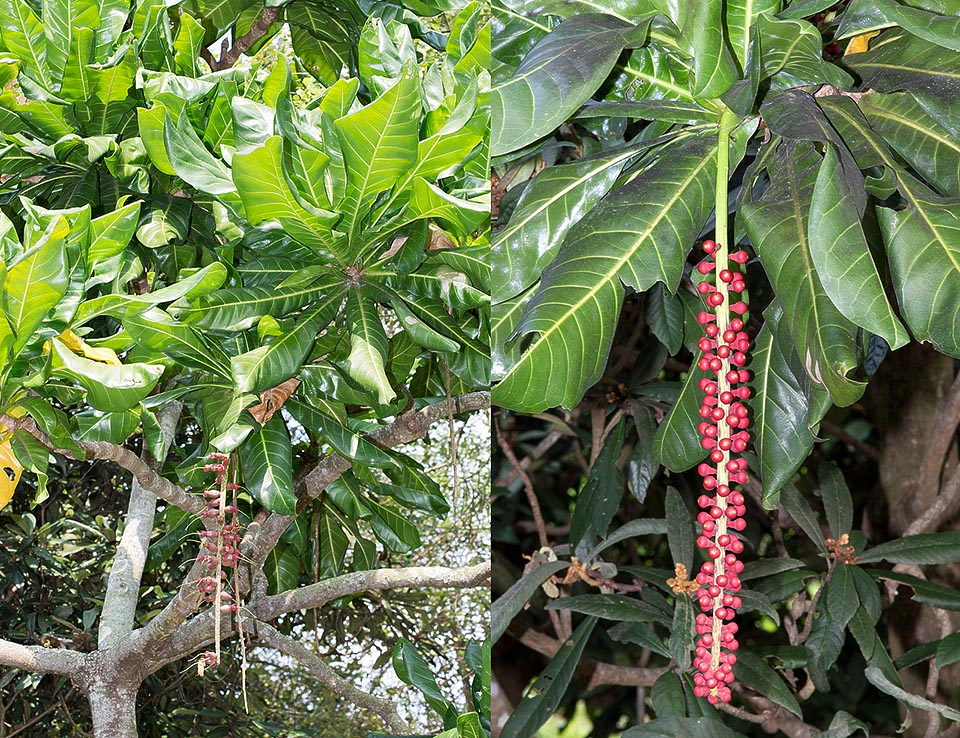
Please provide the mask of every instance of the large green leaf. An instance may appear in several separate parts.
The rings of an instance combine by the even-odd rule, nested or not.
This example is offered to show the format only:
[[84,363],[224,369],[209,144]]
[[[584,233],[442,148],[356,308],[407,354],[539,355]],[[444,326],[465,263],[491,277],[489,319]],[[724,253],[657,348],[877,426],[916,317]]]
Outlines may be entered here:
[[388,341],[375,302],[359,288],[350,291],[347,300],[347,318],[349,326],[351,351],[346,363],[346,369],[349,375],[365,388],[377,394],[378,400],[381,404],[387,404],[395,398],[396,394],[385,371],[385,365],[388,353]]
[[491,613],[491,628],[490,637],[495,643],[506,630],[513,618],[520,612],[548,578],[568,567],[570,563],[562,561],[544,562],[544,563],[526,573],[492,604]]
[[300,560],[293,547],[281,542],[270,551],[264,563],[264,571],[267,577],[268,585],[268,594],[275,595],[296,588],[299,582]]
[[945,320],[944,316],[956,316],[960,298],[960,199],[940,198],[900,168],[882,139],[869,126],[853,103],[832,99],[826,103],[828,114],[860,138],[861,146],[869,150],[871,157],[884,164],[897,178],[899,191],[908,205],[899,211],[881,207],[877,212],[884,238],[894,286],[904,318],[916,339],[931,342],[940,352],[960,357],[960,326],[955,319]]
[[764,13],[758,20],[762,54],[761,58],[763,78],[771,77],[771,87],[780,89],[827,82],[837,87],[848,88],[853,84],[853,79],[840,68],[824,60],[822,54],[822,38],[817,28],[805,20],[778,19]]
[[954,3],[951,15],[944,15],[919,8],[912,7],[893,0],[872,0],[875,11],[889,23],[897,25],[915,35],[940,46],[956,51],[960,51],[960,18],[956,15],[957,7]]
[[811,257],[807,230],[808,210],[821,159],[811,144],[787,142],[781,144],[769,167],[771,185],[759,201],[745,204],[741,210],[749,236],[777,293],[793,338],[806,370],[814,380],[826,387],[835,403],[842,406],[850,405],[862,396],[865,384],[847,377],[858,365],[856,353],[856,329],[835,307],[824,290]]
[[263,426],[254,430],[240,448],[240,455],[243,473],[244,485],[257,501],[270,510],[281,514],[292,515],[296,512],[296,497],[293,490],[292,467],[292,451],[289,433],[281,415],[277,414]]
[[784,707],[798,717],[802,716],[799,704],[781,677],[763,660],[749,651],[745,650],[738,652],[737,662],[734,666],[734,673],[738,681],[774,702]]
[[298,318],[297,323],[270,342],[260,347],[231,358],[231,369],[236,390],[242,393],[249,392],[258,393],[275,386],[298,373],[304,360],[313,344],[316,334],[332,322],[344,298],[343,290],[333,290],[317,304],[307,310]]
[[872,94],[863,96],[858,104],[873,128],[931,184],[943,194],[949,196],[960,196],[960,142],[942,126],[907,92],[885,94]]
[[622,420],[608,437],[578,495],[570,526],[570,540],[578,557],[583,561],[599,539],[604,537],[621,501],[624,489],[623,475],[616,463],[622,447],[625,435],[626,423]]
[[726,33],[730,46],[736,53],[740,69],[745,69],[747,51],[749,47],[753,28],[757,23],[761,13],[773,13],[777,11],[781,4],[780,0],[727,0],[725,11]]
[[898,349],[910,341],[909,335],[898,319],[887,300],[885,289],[854,203],[847,197],[842,185],[841,164],[834,147],[828,144],[811,199],[808,228],[810,255],[823,289],[833,304],[850,321],[884,338],[893,350]]
[[688,49],[692,51],[693,73],[691,92],[698,99],[718,98],[729,89],[737,78],[736,64],[728,46],[724,31],[724,4],[722,0],[701,0],[690,4],[686,22],[683,28],[683,39]]
[[87,269],[88,273],[96,272],[99,263],[121,253],[129,243],[136,229],[139,217],[141,203],[137,201],[117,207],[112,211],[92,220],[90,224],[90,239],[87,251]]
[[911,535],[873,547],[858,556],[860,563],[872,563],[884,560],[897,564],[948,564],[960,561],[960,531],[946,531],[938,533]]
[[743,734],[737,732],[727,727],[717,719],[702,717],[698,718],[676,717],[671,716],[656,719],[629,729],[622,734],[621,738],[676,738],[681,735],[685,738],[744,738]]
[[422,542],[418,528],[406,517],[394,508],[369,499],[366,502],[370,511],[369,522],[379,540],[391,551],[399,553],[408,553],[418,548]]
[[828,523],[833,537],[838,540],[842,535],[850,533],[853,522],[853,503],[852,498],[841,471],[831,463],[821,463],[819,471],[821,494]]
[[549,603],[546,610],[566,610],[616,621],[631,622],[646,622],[653,621],[660,622],[669,627],[672,626],[672,616],[652,605],[639,599],[622,595],[604,594],[592,594],[588,595],[577,595],[560,598]]
[[[558,405],[574,407],[586,389],[600,378],[609,352],[622,302],[624,283],[641,292],[659,281],[673,291],[679,283],[686,255],[712,209],[716,171],[715,162],[716,142],[710,139],[694,139],[666,150],[662,158],[596,207],[570,231],[554,262],[545,270],[541,287],[528,306],[516,331],[518,335],[535,334],[531,345],[494,389],[496,404],[533,413]],[[549,377],[542,374],[544,365],[552,368]]]
[[323,254],[334,254],[334,233],[332,229],[338,215],[309,205],[296,193],[283,167],[283,139],[278,136],[272,136],[264,142],[263,146],[245,154],[236,154],[232,161],[233,179],[244,206],[244,211],[249,222],[254,225],[267,221],[278,221],[291,238]]
[[3,287],[3,308],[15,335],[14,352],[19,352],[33,337],[33,333],[43,320],[45,315],[56,305],[66,292],[68,281],[65,244],[70,228],[65,218],[61,216],[51,219],[35,244],[30,246],[20,258],[8,267]]
[[202,370],[221,378],[229,378],[230,374],[228,360],[222,349],[207,340],[189,325],[174,320],[164,311],[158,308],[151,308],[143,312],[128,315],[122,319],[123,326],[136,343],[141,346],[173,359],[185,366]]
[[5,48],[19,58],[23,72],[46,89],[51,90],[48,65],[46,61],[47,49],[45,33],[43,24],[25,0],[11,0],[0,5],[0,32]]
[[439,187],[428,182],[421,177],[416,177],[410,188],[410,199],[404,214],[405,218],[411,221],[421,219],[431,219],[443,222],[451,233],[463,237],[467,236],[479,228],[485,222],[489,222],[490,212],[490,201],[471,201],[458,198],[445,192]]
[[199,328],[226,331],[240,330],[253,326],[263,316],[281,317],[323,297],[334,285],[334,280],[325,280],[320,283],[298,288],[270,287],[250,287],[219,290],[193,299],[183,299],[171,305],[171,313],[183,321]]
[[844,64],[861,77],[863,89],[872,89],[880,92],[909,91],[927,111],[956,137],[960,135],[960,111],[955,103],[960,91],[960,55],[903,31],[898,30],[882,37],[883,43],[875,42],[868,52],[844,56]]
[[868,681],[883,692],[896,698],[905,704],[919,709],[938,713],[951,721],[960,722],[960,711],[949,706],[929,700],[909,692],[896,684],[886,675],[880,667],[871,664],[867,666],[864,674]]
[[596,617],[587,617],[576,629],[570,638],[541,674],[504,725],[500,734],[502,738],[528,738],[536,733],[537,729],[554,714],[566,691],[597,621]]
[[99,3],[92,0],[46,0],[42,5],[42,18],[47,38],[47,54],[46,61],[53,77],[58,79],[62,75],[75,35],[81,29],[87,30],[93,41],[93,32],[88,29],[96,29],[100,23]]
[[684,381],[679,395],[670,411],[658,427],[653,446],[654,457],[671,471],[681,472],[691,468],[705,457],[706,452],[701,446],[697,427],[701,419],[698,413],[700,405],[700,391],[698,387],[699,373],[695,368],[702,354],[697,353]]
[[590,13],[576,16],[564,21],[533,48],[510,78],[497,83],[492,90],[491,102],[492,112],[491,151],[494,156],[510,153],[548,134],[560,125],[592,95],[611,71],[626,42],[624,34],[632,25],[608,15]]
[[188,115],[181,114],[175,123],[167,114],[164,124],[164,143],[168,158],[175,173],[186,182],[202,192],[219,195],[234,192],[237,188],[232,179],[230,170],[223,162],[210,154],[194,129]]
[[405,639],[400,639],[394,647],[393,660],[394,669],[397,675],[403,682],[416,688],[424,697],[428,705],[439,715],[443,718],[445,728],[455,725],[459,711],[455,705],[443,695],[437,682],[436,678],[423,658],[412,643]]
[[523,193],[507,225],[494,234],[491,262],[496,278],[493,282],[493,301],[500,302],[518,294],[531,285],[554,257],[567,233],[609,190],[628,161],[638,155],[635,149],[611,152],[572,163],[549,167],[537,176]]
[[[341,208],[344,214],[341,228],[351,241],[359,235],[366,208],[377,194],[392,187],[416,161],[418,146],[418,128],[421,103],[416,67],[408,64],[399,80],[385,93],[363,108],[336,121],[335,126],[343,154],[348,186],[345,199]],[[350,245],[343,258],[351,260],[360,255],[356,245]]]
[[136,363],[117,366],[98,362],[75,354],[57,338],[52,338],[52,374],[66,376],[81,385],[87,392],[87,403],[95,409],[107,412],[120,412],[134,407],[152,391],[165,369],[162,365]]

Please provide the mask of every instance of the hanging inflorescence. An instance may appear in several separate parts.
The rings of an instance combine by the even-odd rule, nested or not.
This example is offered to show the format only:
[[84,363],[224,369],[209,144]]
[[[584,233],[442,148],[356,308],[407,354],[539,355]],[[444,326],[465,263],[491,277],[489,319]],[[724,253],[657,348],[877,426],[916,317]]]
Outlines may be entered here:
[[747,461],[741,456],[749,440],[749,413],[744,403],[750,396],[748,371],[744,369],[750,344],[742,318],[748,307],[742,300],[730,304],[731,296],[744,292],[744,274],[728,269],[727,259],[742,266],[748,259],[745,251],[729,253],[710,239],[702,243],[707,258],[696,267],[706,279],[697,286],[710,310],[699,313],[698,318],[706,334],[697,343],[703,354],[697,367],[708,374],[699,381],[699,389],[704,392],[699,429],[702,447],[709,452],[709,460],[698,466],[705,492],[697,500],[701,509],[696,518],[702,529],[696,544],[705,551],[707,558],[696,577],[699,588],[695,594],[702,612],[696,616],[697,645],[694,663],[695,694],[713,703],[730,701],[737,647],[735,613],[742,603],[740,598],[742,563],[737,557],[745,548],[737,533],[745,529],[744,495],[732,487],[747,482]]
[[[204,472],[217,472],[215,486],[203,492],[207,506],[200,516],[215,523],[200,531],[201,541],[201,552],[198,558],[205,570],[198,581],[198,588],[207,603],[216,604],[215,620],[217,633],[215,652],[205,652],[201,658],[201,667],[215,669],[220,663],[219,641],[220,613],[237,613],[237,605],[232,594],[224,588],[227,577],[225,569],[236,567],[239,557],[240,534],[238,525],[236,499],[237,483],[227,481],[227,475],[230,464],[230,456],[214,452],[209,455],[214,462],[204,466]],[[233,499],[227,504],[227,492],[233,492]]]

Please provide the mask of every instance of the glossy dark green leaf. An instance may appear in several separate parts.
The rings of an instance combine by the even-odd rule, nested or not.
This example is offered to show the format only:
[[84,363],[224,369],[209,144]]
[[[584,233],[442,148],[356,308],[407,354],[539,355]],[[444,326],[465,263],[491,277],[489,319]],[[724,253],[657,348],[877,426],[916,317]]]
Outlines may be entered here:
[[684,333],[684,320],[683,305],[679,297],[671,296],[662,284],[657,283],[647,293],[644,305],[646,319],[651,331],[667,348],[670,355],[676,355],[683,343]]
[[697,103],[666,99],[644,99],[646,100],[589,102],[576,113],[577,120],[596,118],[626,118],[696,124],[701,123],[715,123],[719,121],[719,115],[713,110],[703,107]]
[[807,654],[810,675],[819,691],[827,691],[829,687],[829,681],[828,672],[836,663],[841,653],[845,640],[845,632],[822,598],[817,610],[817,615],[809,636],[804,644]]
[[602,551],[619,542],[630,538],[649,535],[658,535],[667,533],[666,521],[662,519],[647,519],[643,518],[630,521],[617,529],[603,540],[581,561],[590,562]]
[[606,439],[604,445],[592,467],[589,475],[579,493],[571,520],[570,539],[578,556],[583,560],[599,539],[603,539],[622,499],[624,483],[623,476],[616,463],[625,438],[626,422],[621,421]]
[[793,485],[787,484],[781,491],[780,501],[782,506],[794,519],[804,532],[814,543],[821,552],[828,553],[823,535],[815,513],[809,504],[802,495]]
[[810,402],[805,386],[809,381],[794,355],[782,323],[783,315],[779,302],[775,301],[764,313],[764,325],[756,339],[751,364],[753,396],[750,404],[754,414],[754,429],[753,436],[759,462],[759,472],[763,487],[764,506],[776,506],[779,492],[804,462],[811,451],[815,440],[809,424]]
[[853,580],[864,615],[869,622],[874,624],[879,620],[882,609],[882,603],[878,584],[866,571],[859,567],[851,565],[849,570]]
[[953,135],[924,110],[911,94],[904,92],[885,94],[871,94],[860,99],[858,106],[867,118],[872,128],[883,135],[887,143],[903,157],[932,185],[945,196],[960,196],[960,144]]
[[745,738],[743,734],[730,729],[717,719],[705,717],[691,718],[676,717],[659,718],[631,728],[622,733],[621,738],[676,738],[680,736],[687,738]]
[[388,348],[387,338],[376,305],[369,296],[357,288],[348,293],[346,311],[350,332],[350,354],[346,363],[346,370],[349,375],[366,389],[377,394],[380,404],[387,404],[395,398],[396,394],[385,371]]
[[746,56],[753,34],[753,29],[757,24],[760,14],[765,13],[772,14],[779,10],[781,4],[780,0],[729,0],[726,4],[725,12],[726,36],[729,44],[736,54],[740,69],[743,70],[747,67]]
[[852,573],[852,567],[846,564],[838,562],[834,569],[833,576],[827,587],[825,598],[826,607],[837,626],[842,629],[846,628],[847,624],[860,607],[860,601],[855,580]]
[[319,540],[314,544],[318,547],[320,560],[319,573],[322,578],[327,578],[339,575],[343,572],[344,560],[350,544],[339,516],[325,504],[318,526]]
[[849,88],[853,83],[853,79],[839,67],[824,60],[821,53],[822,39],[818,29],[806,20],[781,19],[765,14],[758,18],[759,33],[761,40],[763,77],[772,77],[771,85],[774,90],[812,84],[827,83],[840,88]]
[[296,497],[293,490],[292,467],[292,451],[289,433],[281,415],[277,414],[264,425],[254,430],[240,448],[240,454],[245,488],[267,509],[282,514],[291,515],[296,513]]
[[619,595],[590,594],[565,597],[552,601],[545,608],[549,610],[567,610],[610,620],[628,622],[660,622],[668,627],[672,626],[672,618],[664,614],[659,608],[635,598]]
[[742,601],[742,605],[739,612],[744,614],[750,612],[758,612],[767,616],[779,628],[781,620],[768,595],[752,590],[742,589],[739,594]]
[[268,594],[275,595],[296,588],[299,581],[300,561],[294,549],[283,543],[279,543],[268,553],[264,566],[264,570],[268,583]]
[[418,528],[404,515],[393,507],[382,504],[373,500],[367,500],[371,513],[369,521],[377,537],[389,550],[400,553],[407,553],[421,546],[421,538]]
[[129,411],[102,413],[96,411],[79,413],[73,416],[77,426],[76,440],[81,441],[99,442],[103,441],[120,445],[127,439],[140,424],[139,412]]
[[796,699],[781,677],[763,660],[748,650],[742,650],[737,652],[737,662],[733,668],[737,680],[798,716],[802,717],[801,709]]
[[437,682],[436,678],[423,658],[412,643],[405,639],[400,639],[395,646],[392,660],[395,672],[403,682],[416,688],[424,697],[431,708],[443,718],[445,727],[449,727],[448,722],[452,720],[455,726],[458,711],[455,705],[443,695]]
[[505,631],[514,617],[520,612],[548,578],[568,567],[570,563],[563,561],[544,562],[527,572],[510,587],[507,591],[494,601],[491,607],[491,624],[490,637],[493,642],[498,641]]
[[821,159],[811,144],[784,142],[769,165],[771,184],[759,201],[745,204],[741,210],[750,239],[761,258],[765,270],[778,296],[797,351],[808,374],[826,387],[835,403],[842,406],[850,405],[862,396],[865,385],[847,376],[858,366],[856,351],[856,328],[840,313],[827,296],[811,259],[807,228],[810,201]]
[[[693,77],[690,89],[695,98],[702,99],[718,98],[729,89],[737,78],[737,68],[726,39],[724,29],[724,3],[719,0],[703,0],[689,5],[686,21],[683,28],[683,40],[689,49],[693,51]],[[741,15],[741,22],[746,20]]]
[[[530,346],[494,389],[494,401],[501,406],[535,412],[558,405],[574,407],[588,387],[598,380],[606,363],[623,297],[622,282],[642,292],[658,281],[675,291],[682,274],[685,257],[713,207],[716,143],[707,139],[694,139],[669,149],[659,161],[596,207],[570,231],[554,262],[545,270],[540,289],[528,305],[517,331],[519,335],[535,334]],[[550,382],[545,382],[541,366],[551,366]]]
[[637,645],[650,650],[668,659],[673,658],[669,649],[665,646],[664,642],[650,626],[642,622],[624,622],[611,627],[606,633],[617,642]]
[[222,378],[228,378],[230,374],[226,356],[222,349],[208,342],[189,325],[174,320],[165,312],[158,308],[151,308],[143,312],[126,316],[123,320],[123,326],[138,345],[174,359],[185,366],[202,370]]
[[676,673],[668,671],[659,677],[651,689],[651,695],[654,711],[658,718],[667,717],[677,717],[682,718],[686,717],[686,706],[681,681]]
[[956,7],[949,16],[900,3],[895,0],[872,0],[876,10],[888,23],[897,25],[909,32],[934,44],[956,51],[960,51],[960,19],[955,15]]
[[688,572],[693,570],[694,546],[694,532],[690,514],[679,493],[675,488],[668,486],[665,499],[665,515],[667,523],[669,547],[675,564],[682,564],[686,567]]
[[534,179],[524,192],[506,226],[494,234],[491,262],[496,278],[493,283],[493,300],[499,302],[520,293],[534,282],[553,258],[570,229],[607,193],[628,161],[638,154],[634,151],[620,151],[601,156],[547,168]]
[[692,655],[694,648],[695,620],[695,609],[690,597],[683,595],[678,595],[675,602],[673,618],[668,641],[671,655],[681,671],[686,671],[690,668]]
[[906,574],[884,570],[867,570],[868,574],[879,579],[886,579],[906,584],[914,590],[912,598],[918,602],[945,610],[960,611],[960,592],[954,588],[926,581]]
[[932,701],[908,691],[891,681],[880,667],[873,665],[868,665],[864,673],[868,681],[883,692],[898,699],[902,703],[921,710],[934,711],[938,713],[949,720],[960,722],[960,711],[944,704]]
[[868,549],[858,556],[858,562],[862,564],[877,562],[883,560],[896,564],[947,564],[960,562],[960,531],[945,531],[937,533],[911,535],[881,544]]
[[659,462],[653,457],[653,444],[656,432],[656,425],[649,408],[638,402],[633,402],[632,407],[635,428],[637,435],[637,442],[626,463],[626,477],[628,488],[635,498],[641,503],[645,500],[650,483],[659,471]]
[[820,464],[819,474],[821,494],[829,527],[833,538],[838,539],[844,534],[850,533],[853,520],[853,502],[842,473],[836,466],[829,462]]
[[693,467],[705,457],[706,453],[701,446],[697,427],[701,419],[698,413],[700,402],[698,383],[699,377],[695,367],[701,355],[697,353],[684,381],[679,397],[666,417],[658,428],[653,447],[654,455],[662,464],[672,471],[681,472]]
[[564,21],[536,44],[510,78],[499,82],[493,87],[491,99],[492,114],[491,151],[494,156],[510,153],[540,138],[559,126],[593,94],[613,68],[626,42],[624,35],[632,25],[607,15],[589,12]]
[[810,255],[824,291],[832,303],[848,320],[884,338],[894,351],[909,342],[910,336],[900,322],[887,300],[884,285],[854,203],[847,197],[843,186],[840,160],[834,147],[828,145],[811,198],[808,229]]
[[744,570],[740,576],[741,580],[746,581],[754,579],[758,579],[786,571],[797,569],[804,566],[804,562],[796,559],[784,558],[779,558],[758,559],[754,561],[749,561],[745,563]]
[[516,709],[503,726],[500,734],[502,738],[531,738],[536,732],[555,712],[565,694],[591,634],[597,621],[596,617],[587,617],[578,627],[534,683]]

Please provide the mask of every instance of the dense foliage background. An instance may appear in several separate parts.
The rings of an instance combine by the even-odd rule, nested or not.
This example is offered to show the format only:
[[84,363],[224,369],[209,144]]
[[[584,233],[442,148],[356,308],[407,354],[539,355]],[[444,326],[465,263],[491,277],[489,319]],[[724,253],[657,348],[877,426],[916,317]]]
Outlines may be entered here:
[[[15,0],[0,7],[0,410],[3,414],[0,490],[2,664],[0,707],[0,735],[135,735],[134,693],[141,735],[351,735],[418,728],[481,735],[488,725],[482,590],[486,553],[486,407],[488,403],[489,27],[483,5],[458,3],[63,0]],[[213,476],[203,469],[211,452],[227,453],[240,472],[237,504],[245,535],[235,584],[246,626],[228,612],[216,627],[232,639],[219,672],[198,677],[197,658],[213,639],[214,607],[197,608],[199,530],[216,526],[199,516]],[[280,594],[300,589],[300,606],[280,606]],[[257,601],[280,608],[260,617]],[[379,570],[407,578],[393,586]]]
[[[492,337],[498,436],[494,506],[495,729],[503,736],[531,736],[558,711],[543,735],[553,735],[575,715],[563,735],[854,735],[958,735],[960,634],[957,432],[960,395],[955,359],[960,355],[960,149],[956,111],[960,9],[948,2],[677,2],[634,0],[623,3],[545,2],[495,5],[493,54],[494,274]],[[706,238],[747,250],[752,426],[744,580],[734,702],[718,711],[693,695],[690,672],[694,607],[676,567],[696,573],[694,516],[700,491],[699,398],[699,242]],[[729,230],[716,229],[716,203],[729,214]]]

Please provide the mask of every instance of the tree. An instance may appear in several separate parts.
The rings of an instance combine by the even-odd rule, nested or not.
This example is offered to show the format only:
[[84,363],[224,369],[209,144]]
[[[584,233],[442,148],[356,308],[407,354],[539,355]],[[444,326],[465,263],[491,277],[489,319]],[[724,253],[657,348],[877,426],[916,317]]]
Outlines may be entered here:
[[[133,475],[123,521],[106,543],[83,549],[110,572],[98,593],[96,576],[80,586],[86,604],[77,634],[96,632],[96,642],[34,645],[36,619],[0,642],[0,664],[30,672],[64,675],[88,699],[95,736],[136,736],[136,695],[142,682],[167,664],[190,657],[193,670],[226,669],[220,641],[252,636],[304,662],[312,675],[343,698],[380,714],[391,731],[405,730],[392,704],[364,694],[297,641],[309,609],[349,608],[367,592],[479,587],[490,573],[482,555],[454,567],[401,565],[422,543],[417,518],[445,515],[450,508],[434,477],[399,447],[489,406],[486,342],[487,96],[489,30],[476,3],[453,15],[445,4],[339,4],[226,2],[15,2],[0,7],[0,126],[6,147],[0,160],[2,289],[0,402],[3,424],[0,503],[43,505],[50,493],[74,498],[60,510],[82,511],[94,491],[54,483],[71,460],[108,462]],[[447,728],[481,729],[482,689],[464,710],[435,701]],[[408,684],[431,690],[415,649],[399,647],[394,666]],[[31,538],[30,517],[19,516],[7,532]],[[160,591],[140,596],[145,567]],[[482,653],[472,646],[467,661],[482,672]]]
[[[506,700],[496,721],[502,736],[530,736],[560,707],[585,697],[594,735],[668,735],[757,735],[778,730],[792,736],[893,733],[903,717],[911,735],[958,735],[955,568],[960,558],[955,450],[960,273],[956,261],[960,208],[958,126],[955,111],[958,38],[956,12],[922,3],[740,2],[669,3],[653,1],[624,4],[542,3],[519,10],[495,5],[493,114],[494,200],[492,351],[500,437],[495,502],[498,560],[492,630],[503,645],[494,655]],[[543,671],[522,701],[521,691],[537,672],[518,665],[517,641],[543,656]]]

